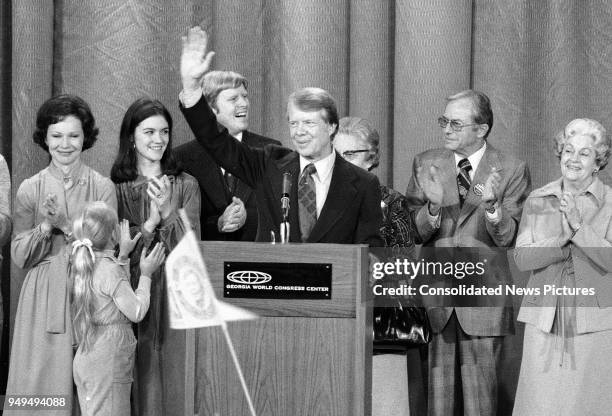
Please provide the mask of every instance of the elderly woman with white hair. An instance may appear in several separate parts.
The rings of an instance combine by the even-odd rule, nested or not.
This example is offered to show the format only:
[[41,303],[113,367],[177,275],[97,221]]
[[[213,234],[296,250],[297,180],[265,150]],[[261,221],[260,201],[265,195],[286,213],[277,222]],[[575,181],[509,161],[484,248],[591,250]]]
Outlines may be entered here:
[[524,297],[518,320],[526,324],[521,368],[513,415],[603,415],[612,412],[612,396],[609,390],[612,383],[612,274],[612,189],[598,178],[598,171],[606,167],[610,154],[611,141],[601,123],[590,119],[575,119],[555,139],[555,151],[560,160],[561,178],[533,191],[524,205],[514,256],[518,269],[532,272],[527,288],[532,292]]

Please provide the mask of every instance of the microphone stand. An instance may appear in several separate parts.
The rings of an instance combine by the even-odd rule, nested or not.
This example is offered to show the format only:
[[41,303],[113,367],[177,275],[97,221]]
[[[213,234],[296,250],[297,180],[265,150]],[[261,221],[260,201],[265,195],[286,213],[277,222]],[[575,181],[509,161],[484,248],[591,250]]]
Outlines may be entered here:
[[282,205],[282,215],[283,219],[280,225],[280,232],[281,244],[288,243],[290,238],[290,227],[288,215],[289,213],[289,198],[285,196],[281,199]]

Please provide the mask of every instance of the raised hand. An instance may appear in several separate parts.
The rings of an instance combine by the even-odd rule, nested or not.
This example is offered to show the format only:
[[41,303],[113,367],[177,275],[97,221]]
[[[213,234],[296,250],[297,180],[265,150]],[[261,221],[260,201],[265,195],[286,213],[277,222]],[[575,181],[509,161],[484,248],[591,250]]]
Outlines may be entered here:
[[119,260],[126,260],[136,245],[142,234],[139,231],[132,239],[130,233],[129,220],[123,219],[119,225]]
[[158,242],[153,248],[147,256],[145,248],[142,251],[140,261],[140,267],[141,275],[152,277],[159,267],[164,263],[165,259],[165,249],[163,243]]
[[231,203],[225,209],[223,214],[219,217],[217,225],[220,232],[233,232],[241,228],[246,221],[247,215],[246,209],[242,200],[234,196]]
[[208,38],[208,34],[197,25],[188,31],[187,35],[182,37],[182,51],[180,65],[180,72],[184,92],[192,92],[198,90],[201,84],[201,80],[205,73],[209,70],[212,59],[215,53],[207,50]]
[[429,201],[431,209],[436,212],[430,212],[436,216],[443,201],[444,195],[444,190],[441,178],[440,170],[436,165],[431,165],[427,171],[420,165],[417,169],[417,180],[425,195],[425,198]]
[[155,201],[162,219],[166,219],[171,213],[171,205],[170,205],[172,193],[172,187],[170,181],[166,175],[163,175],[161,179],[154,177],[151,178],[147,188],[147,193],[153,202]]

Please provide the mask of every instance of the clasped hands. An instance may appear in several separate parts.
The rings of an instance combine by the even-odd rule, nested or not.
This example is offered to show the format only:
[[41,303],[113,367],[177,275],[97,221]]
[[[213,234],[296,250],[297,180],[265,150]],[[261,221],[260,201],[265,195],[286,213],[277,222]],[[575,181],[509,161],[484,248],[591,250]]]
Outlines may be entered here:
[[220,232],[226,233],[233,232],[241,228],[246,223],[247,214],[245,206],[241,199],[234,196],[231,203],[227,206],[222,215],[218,218],[217,227]]
[[147,188],[147,194],[150,199],[149,208],[149,216],[143,226],[147,232],[152,233],[162,220],[168,218],[171,213],[171,208],[172,186],[167,176],[163,175],[161,179],[154,177],[150,178]]
[[575,233],[579,230],[582,225],[582,217],[577,207],[574,195],[568,192],[566,192],[561,195],[560,202],[559,211],[563,213],[564,218],[561,235],[559,238],[559,243],[560,247],[565,246],[571,239]]
[[44,218],[43,222],[41,224],[42,231],[46,234],[50,234],[54,228],[61,230],[65,234],[69,236],[72,228],[63,209],[59,205],[56,194],[50,193],[45,198],[42,205],[42,214]]

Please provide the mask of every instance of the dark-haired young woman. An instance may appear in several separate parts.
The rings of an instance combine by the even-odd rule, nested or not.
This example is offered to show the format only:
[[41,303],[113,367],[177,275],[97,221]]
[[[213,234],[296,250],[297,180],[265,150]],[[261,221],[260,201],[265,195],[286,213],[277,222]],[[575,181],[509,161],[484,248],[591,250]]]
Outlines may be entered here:
[[[127,109],[121,125],[119,141],[119,152],[111,171],[111,178],[116,186],[118,202],[118,217],[129,220],[132,236],[141,231],[142,236],[131,256],[130,270],[133,286],[140,275],[138,263],[142,249],[155,242],[163,242],[168,252],[172,250],[186,232],[178,215],[178,209],[184,208],[198,238],[200,227],[200,193],[197,181],[191,176],[181,171],[172,155],[172,120],[168,111],[160,101],[141,97]],[[137,337],[135,395],[135,410],[138,415],[154,416],[163,414],[164,396],[168,390],[163,384],[162,373],[168,364],[164,358],[164,332],[168,326],[164,309],[165,273],[163,267],[156,272],[162,274],[152,279],[150,306],[148,314],[138,325]]]

